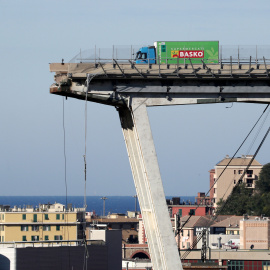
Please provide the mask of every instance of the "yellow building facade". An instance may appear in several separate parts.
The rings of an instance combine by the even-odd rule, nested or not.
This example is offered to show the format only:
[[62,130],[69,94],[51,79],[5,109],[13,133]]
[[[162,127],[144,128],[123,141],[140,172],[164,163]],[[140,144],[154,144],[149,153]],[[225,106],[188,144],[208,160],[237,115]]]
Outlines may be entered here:
[[49,205],[40,205],[40,207],[36,209],[32,208],[26,208],[22,209],[18,208],[8,209],[1,209],[5,211],[0,211],[0,242],[40,241],[68,240],[66,241],[81,239],[82,237],[82,223],[84,220],[84,211],[81,209],[71,209],[67,211],[65,210],[63,205],[59,204],[55,204],[50,207],[43,207]]

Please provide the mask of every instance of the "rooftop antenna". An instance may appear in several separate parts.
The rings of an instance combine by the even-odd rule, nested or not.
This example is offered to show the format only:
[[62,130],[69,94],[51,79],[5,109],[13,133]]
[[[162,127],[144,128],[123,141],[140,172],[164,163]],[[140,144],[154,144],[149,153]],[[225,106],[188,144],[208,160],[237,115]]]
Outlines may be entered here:
[[103,216],[105,216],[105,200],[107,200],[107,197],[103,197],[101,198],[103,201]]
[[135,198],[135,213],[137,213],[137,200],[138,196],[136,195],[132,196]]

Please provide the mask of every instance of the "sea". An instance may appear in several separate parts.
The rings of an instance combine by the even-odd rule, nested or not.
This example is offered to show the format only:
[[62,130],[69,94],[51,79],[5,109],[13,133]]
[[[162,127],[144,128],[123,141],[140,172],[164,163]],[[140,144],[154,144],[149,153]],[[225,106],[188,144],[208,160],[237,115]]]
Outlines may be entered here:
[[[84,207],[84,196],[28,196],[0,196],[0,205],[8,205],[13,208],[14,206],[21,207],[25,207],[29,205],[37,208],[39,204],[55,203],[68,204],[72,204],[72,207],[80,208]],[[135,211],[135,205],[136,199],[132,196],[107,196],[105,202],[105,215],[112,213],[120,213],[125,214],[129,211]],[[103,215],[103,206],[104,200],[101,200],[102,196],[87,196],[86,199],[87,208],[86,212],[93,212],[97,215]],[[182,204],[184,202],[188,202],[195,203],[195,196],[180,196]],[[140,211],[139,204],[137,200],[137,211]],[[172,199],[173,196],[166,196],[166,199]]]

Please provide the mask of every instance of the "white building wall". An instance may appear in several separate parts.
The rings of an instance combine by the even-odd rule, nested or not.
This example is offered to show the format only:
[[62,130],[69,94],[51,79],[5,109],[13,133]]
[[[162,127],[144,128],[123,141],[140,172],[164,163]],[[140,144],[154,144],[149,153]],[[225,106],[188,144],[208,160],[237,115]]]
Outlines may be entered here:
[[4,264],[3,264],[0,259],[0,261],[1,269],[6,270],[16,270],[16,248],[0,248],[0,255],[4,256],[9,259],[10,263],[10,268],[5,268]]

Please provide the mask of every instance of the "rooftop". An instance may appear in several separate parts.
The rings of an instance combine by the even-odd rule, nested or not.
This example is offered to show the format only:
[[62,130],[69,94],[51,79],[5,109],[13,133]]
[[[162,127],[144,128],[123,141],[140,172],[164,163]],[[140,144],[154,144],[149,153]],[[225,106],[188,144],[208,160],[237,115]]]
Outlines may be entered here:
[[240,221],[246,219],[244,220],[249,220],[253,221],[259,218],[256,216],[249,216],[245,217],[241,216],[237,216],[233,215],[234,216],[224,216],[223,215],[224,219],[219,221],[212,225],[210,226],[213,227],[224,227],[229,228],[227,227],[235,228],[239,228],[240,224]]
[[10,205],[0,205],[0,212],[7,212],[11,213],[24,212],[67,212],[84,212],[85,210],[85,208],[73,208],[71,204],[70,203],[66,209],[65,205],[56,202],[53,204],[49,204],[51,203],[45,204],[39,204],[39,206],[33,207],[32,205],[28,205],[21,207],[13,206],[15,207],[11,208]]
[[123,217],[113,218],[109,218],[105,217],[107,218],[91,218],[90,220],[86,220],[91,222],[106,223],[137,223],[140,221],[136,218]]
[[[242,157],[238,157],[234,158],[231,160],[231,157],[227,156],[222,160],[218,163],[217,162],[216,166],[227,166],[225,165],[232,166],[247,166],[250,162],[253,157],[252,155],[243,155]],[[251,164],[251,166],[263,166],[259,162],[254,159]],[[229,161],[231,163],[228,165]]]
[[[208,227],[216,222],[212,220],[210,216],[191,216],[191,217],[187,223],[185,224],[184,228],[191,228],[196,226],[197,227]],[[181,218],[181,223],[187,222],[185,221],[190,217],[188,216],[183,216],[185,217]]]

